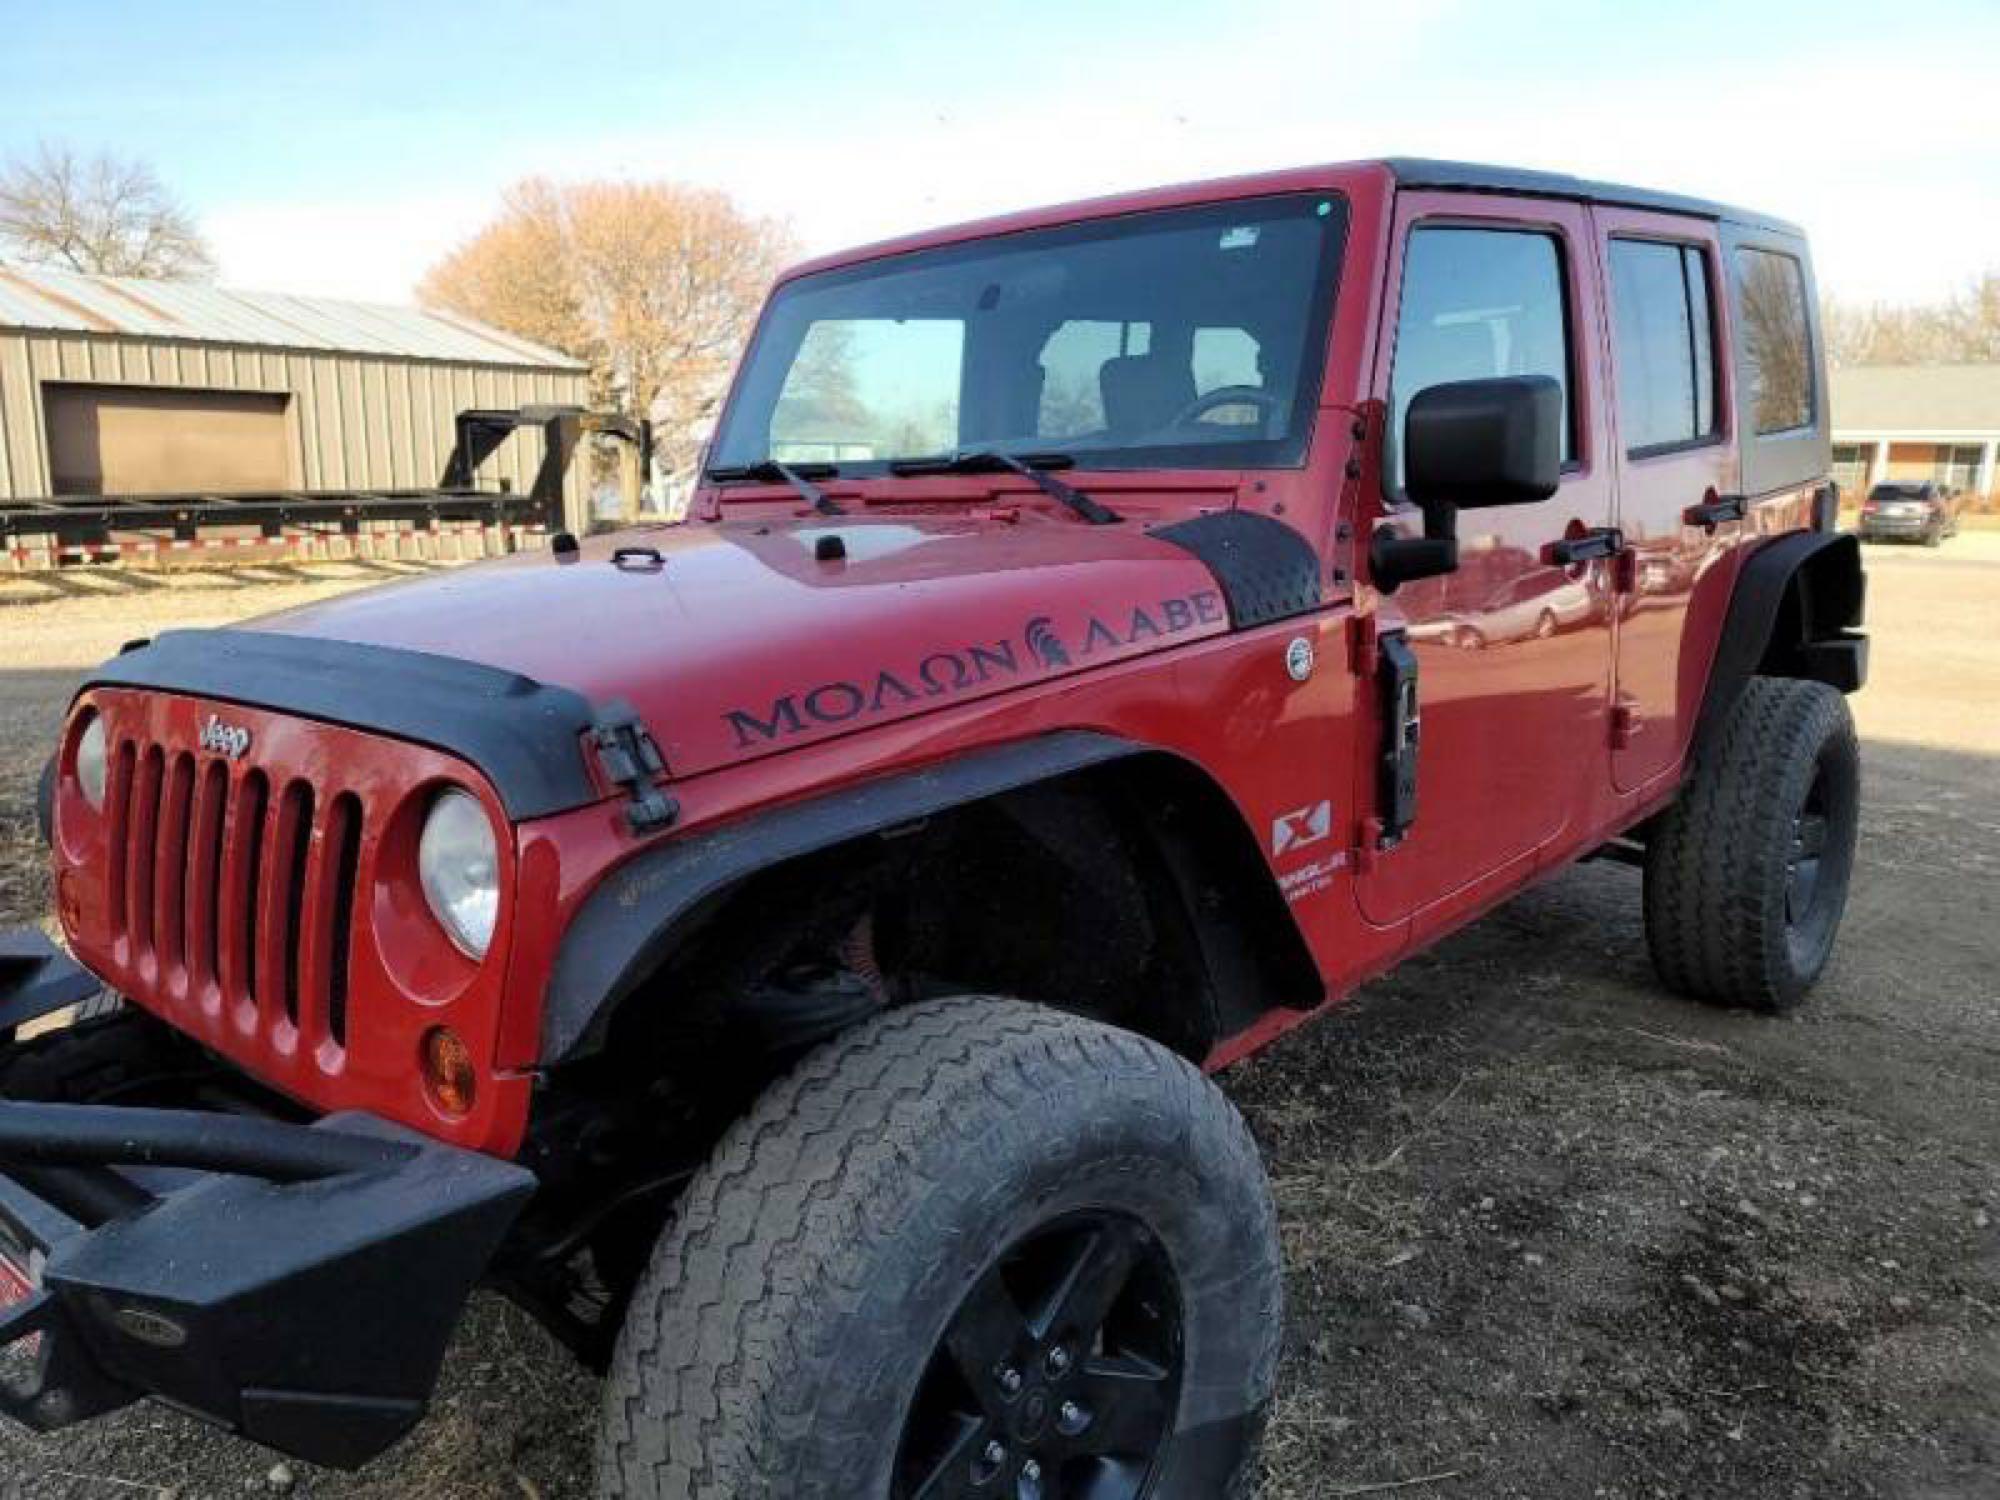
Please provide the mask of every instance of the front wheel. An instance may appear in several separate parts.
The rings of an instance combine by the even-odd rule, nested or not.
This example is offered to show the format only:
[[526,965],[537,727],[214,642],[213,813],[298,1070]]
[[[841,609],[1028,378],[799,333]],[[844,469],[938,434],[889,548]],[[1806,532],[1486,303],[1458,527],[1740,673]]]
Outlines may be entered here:
[[1677,801],[1660,817],[1648,841],[1644,888],[1645,930],[1656,969],[1670,986],[1693,997],[1776,1012],[1796,1007],[1827,963],[1846,903],[1858,831],[1860,755],[1847,700],[1831,686],[1811,681],[1756,676],[1743,691],[1721,732],[1698,758]]
[[1279,1353],[1281,1286],[1275,1215],[1255,1146],[1230,1103],[1187,1062],[1142,1038],[1049,1010],[975,996],[886,1013],[827,1044],[764,1095],[690,1186],[634,1297],[609,1378],[599,1449],[599,1494],[653,1500],[951,1500],[1220,1500],[1246,1494]]

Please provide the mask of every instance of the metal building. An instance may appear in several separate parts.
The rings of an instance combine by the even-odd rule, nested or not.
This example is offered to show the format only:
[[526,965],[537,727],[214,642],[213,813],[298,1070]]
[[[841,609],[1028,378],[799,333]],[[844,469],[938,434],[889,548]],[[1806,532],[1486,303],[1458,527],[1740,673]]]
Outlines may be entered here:
[[[201,284],[131,280],[0,265],[0,500],[97,495],[131,496],[414,489],[442,485],[462,410],[584,405],[585,367],[569,358],[469,320],[408,308],[225,290]],[[523,432],[507,439],[480,466],[479,484],[526,492],[541,459],[538,437]]]

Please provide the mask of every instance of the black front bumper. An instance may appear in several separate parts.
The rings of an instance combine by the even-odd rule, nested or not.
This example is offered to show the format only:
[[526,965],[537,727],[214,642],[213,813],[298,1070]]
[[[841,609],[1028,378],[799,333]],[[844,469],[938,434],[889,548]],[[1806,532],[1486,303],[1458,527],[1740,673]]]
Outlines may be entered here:
[[[56,1429],[152,1395],[285,1453],[348,1468],[381,1452],[420,1419],[465,1300],[536,1183],[524,1168],[441,1144],[368,1115],[339,1114],[308,1125],[198,1110],[0,1101],[0,1254],[28,1283],[27,1297],[0,1311],[0,1409],[36,1429]],[[20,1013],[0,983],[0,1016]]]

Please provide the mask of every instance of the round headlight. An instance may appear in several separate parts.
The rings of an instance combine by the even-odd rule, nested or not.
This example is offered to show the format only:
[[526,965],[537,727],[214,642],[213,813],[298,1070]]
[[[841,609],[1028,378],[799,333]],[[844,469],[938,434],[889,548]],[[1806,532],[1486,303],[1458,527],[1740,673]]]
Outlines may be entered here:
[[101,811],[104,805],[108,770],[107,738],[103,719],[93,712],[77,740],[74,763],[76,778],[86,800],[93,810]]
[[491,822],[479,801],[463,791],[446,790],[436,798],[426,820],[419,842],[419,875],[429,908],[456,945],[472,959],[483,958],[493,937],[499,901],[499,853]]

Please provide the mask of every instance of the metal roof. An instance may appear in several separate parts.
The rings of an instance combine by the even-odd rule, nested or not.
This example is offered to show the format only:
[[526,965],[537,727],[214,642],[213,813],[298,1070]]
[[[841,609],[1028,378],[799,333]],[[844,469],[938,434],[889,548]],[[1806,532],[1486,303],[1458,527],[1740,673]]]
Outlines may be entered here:
[[1840,434],[1939,434],[1990,437],[2000,436],[2000,363],[1949,365],[1884,365],[1837,367],[1831,373],[1831,412],[1833,429]]
[[409,307],[224,289],[202,283],[115,278],[0,262],[0,330],[19,329],[384,356],[453,363],[574,370],[585,368],[579,361],[467,318]]

